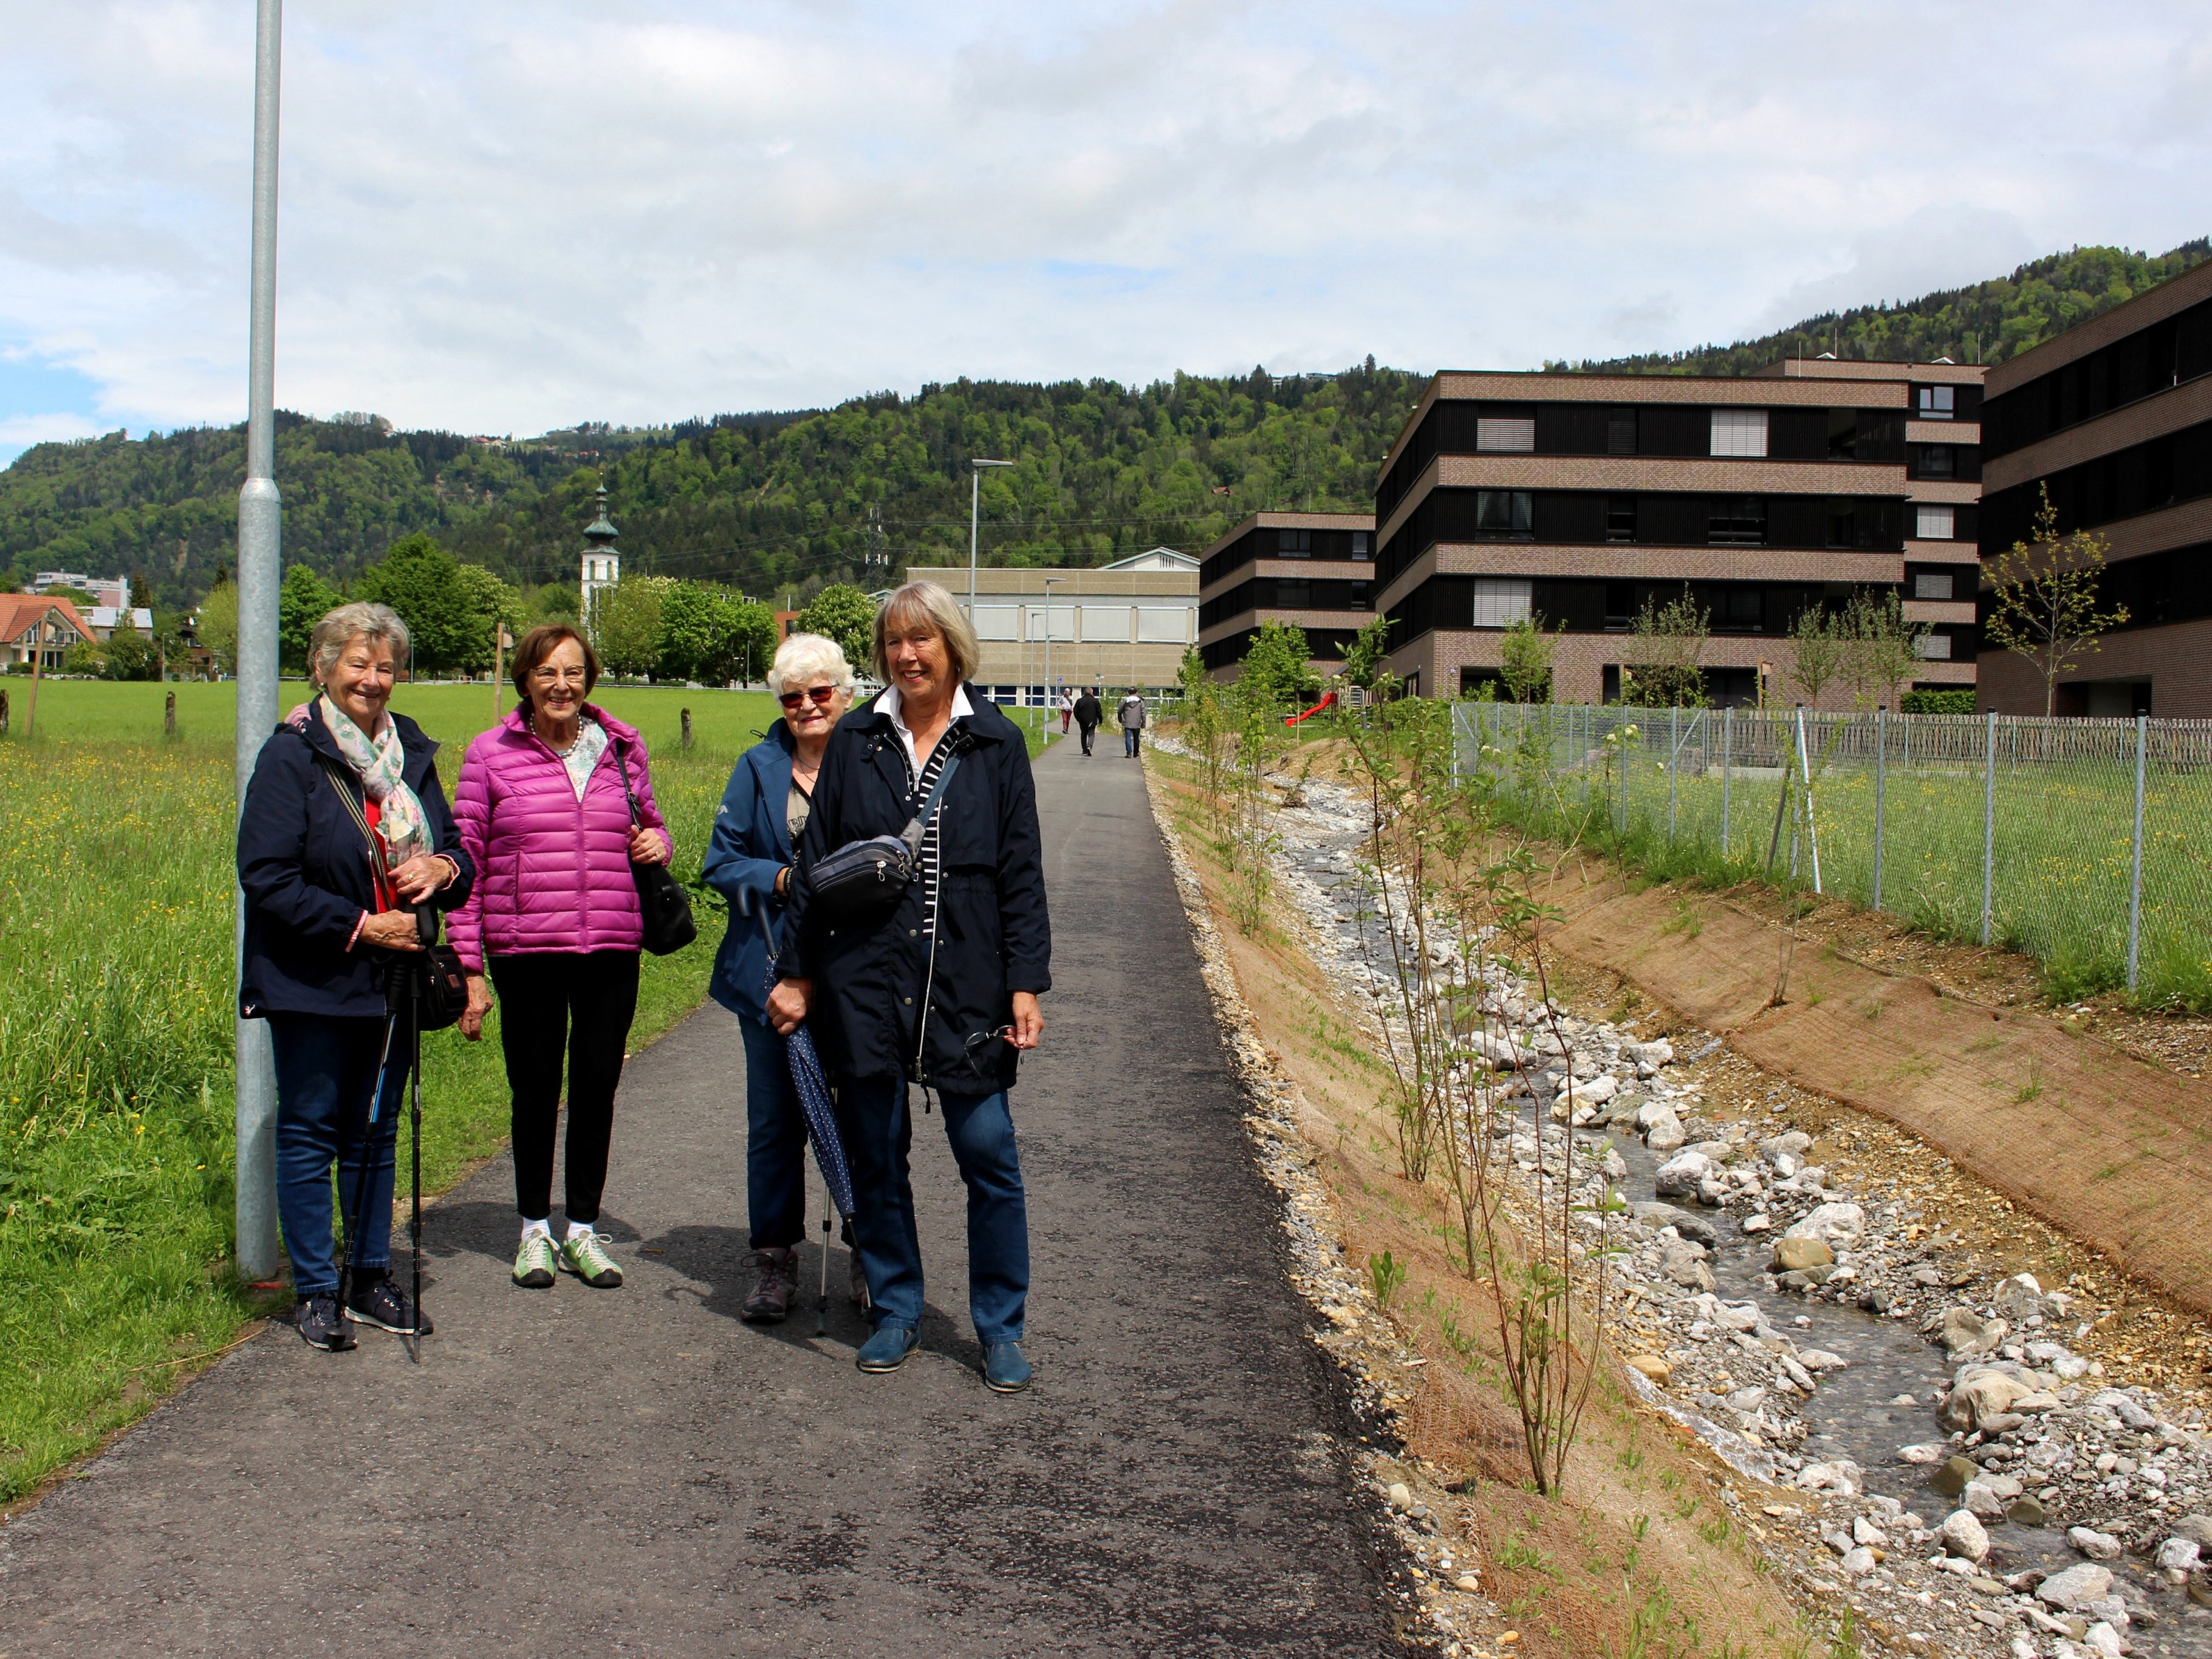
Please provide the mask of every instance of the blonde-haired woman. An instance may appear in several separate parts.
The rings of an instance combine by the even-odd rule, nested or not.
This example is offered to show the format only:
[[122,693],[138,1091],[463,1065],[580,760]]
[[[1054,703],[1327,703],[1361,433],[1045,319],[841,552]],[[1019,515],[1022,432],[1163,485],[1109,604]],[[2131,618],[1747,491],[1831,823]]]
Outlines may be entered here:
[[776,652],[767,681],[785,710],[763,738],[738,759],[718,811],[702,874],[729,902],[728,923],[709,988],[713,997],[738,1017],[746,1055],[749,1248],[754,1254],[755,1285],[741,1312],[747,1321],[774,1323],[787,1317],[797,1286],[793,1249],[804,1233],[805,1127],[781,1038],[769,1026],[766,1003],[768,965],[778,948],[798,843],[807,822],[825,747],[850,702],[856,678],[839,645],[824,636],[799,633],[787,639]]
[[1037,998],[1049,988],[1050,943],[1033,781],[1023,732],[964,684],[979,659],[975,635],[948,590],[918,581],[894,592],[876,619],[874,660],[886,690],[839,725],[825,749],[801,854],[801,866],[849,842],[901,832],[943,779],[941,802],[923,829],[920,876],[884,917],[826,916],[802,878],[793,889],[768,1016],[785,1033],[808,1018],[834,1078],[856,1194],[855,1231],[877,1328],[857,1356],[863,1371],[893,1371],[916,1347],[925,1288],[908,1160],[912,1132],[908,1083],[938,1091],[946,1133],[968,1191],[969,1301],[988,1387],[1006,1393],[1027,1387],[1031,1370],[1022,1353],[1029,1264],[1024,1193],[1007,1099],[1020,1052],[1036,1047],[1044,1024]]

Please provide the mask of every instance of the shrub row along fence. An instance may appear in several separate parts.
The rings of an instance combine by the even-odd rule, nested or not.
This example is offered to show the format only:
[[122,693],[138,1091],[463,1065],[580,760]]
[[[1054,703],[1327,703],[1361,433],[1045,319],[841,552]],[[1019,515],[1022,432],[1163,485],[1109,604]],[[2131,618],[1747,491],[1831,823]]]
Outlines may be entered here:
[[2212,985],[2212,721],[2099,720],[1465,703],[1454,706],[1455,763],[1492,777],[1505,811],[1539,833],[1594,833],[1620,851],[1682,873],[1765,877],[1892,912],[1932,933],[2025,951],[2043,961],[2057,988],[2073,995],[2118,986],[2203,1006]]

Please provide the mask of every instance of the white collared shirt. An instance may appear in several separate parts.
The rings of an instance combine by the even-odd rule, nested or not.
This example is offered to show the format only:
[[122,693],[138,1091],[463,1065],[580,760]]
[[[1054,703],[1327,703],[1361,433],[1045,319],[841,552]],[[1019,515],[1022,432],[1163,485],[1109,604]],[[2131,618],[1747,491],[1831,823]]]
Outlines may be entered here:
[[[902,696],[897,685],[887,685],[878,699],[878,704],[890,717],[909,763],[909,776],[919,777],[922,769],[913,732],[903,719]],[[957,684],[947,722],[974,714],[975,711],[963,685]]]

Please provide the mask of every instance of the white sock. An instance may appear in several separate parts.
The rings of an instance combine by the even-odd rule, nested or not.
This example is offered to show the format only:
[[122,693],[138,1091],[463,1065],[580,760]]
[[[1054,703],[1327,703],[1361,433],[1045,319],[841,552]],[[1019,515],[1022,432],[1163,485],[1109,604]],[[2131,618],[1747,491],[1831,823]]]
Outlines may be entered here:
[[522,1238],[526,1241],[534,1235],[544,1237],[550,1241],[551,1237],[550,1218],[525,1219],[522,1225]]
[[570,1242],[590,1237],[594,1233],[595,1224],[572,1220],[568,1223],[567,1238]]

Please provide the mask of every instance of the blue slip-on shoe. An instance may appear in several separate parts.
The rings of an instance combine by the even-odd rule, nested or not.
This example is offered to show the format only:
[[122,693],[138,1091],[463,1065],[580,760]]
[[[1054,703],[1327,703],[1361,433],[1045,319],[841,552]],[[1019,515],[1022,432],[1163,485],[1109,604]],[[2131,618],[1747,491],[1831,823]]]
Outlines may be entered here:
[[880,1328],[860,1349],[855,1359],[859,1369],[866,1373],[887,1373],[897,1370],[919,1346],[918,1332],[907,1327],[887,1324]]
[[1034,1371],[1016,1342],[1008,1341],[987,1345],[984,1351],[983,1377],[988,1386],[994,1391],[1008,1394],[1023,1391],[1029,1387]]

